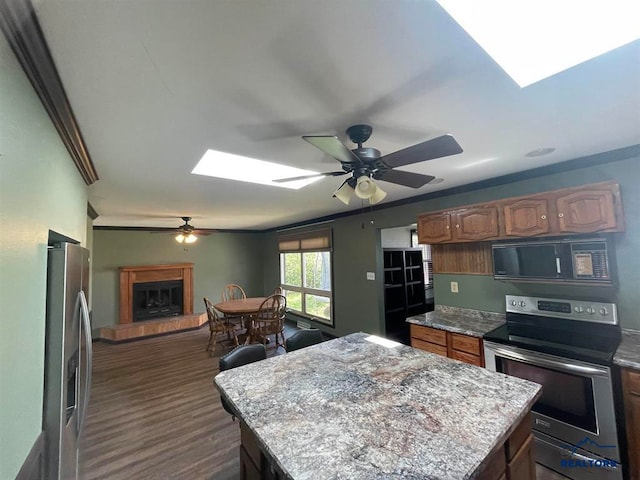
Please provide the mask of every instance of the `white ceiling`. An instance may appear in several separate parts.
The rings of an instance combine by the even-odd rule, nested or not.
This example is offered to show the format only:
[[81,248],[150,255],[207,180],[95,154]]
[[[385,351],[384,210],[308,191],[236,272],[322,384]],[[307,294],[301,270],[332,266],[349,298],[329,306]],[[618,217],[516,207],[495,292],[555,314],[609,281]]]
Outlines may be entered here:
[[[640,45],[637,41],[521,90],[434,1],[400,0],[168,0],[46,0],[36,4],[39,19],[100,179],[89,188],[90,201],[99,214],[95,226],[178,227],[182,215],[192,216],[195,227],[226,229],[265,229],[361,208],[360,199],[347,206],[330,196],[345,177],[325,178],[298,191],[189,174],[208,148],[318,171],[339,170],[340,164],[299,138],[304,134],[336,134],[345,140],[344,128],[356,123],[370,123],[375,130],[366,145],[390,153],[445,133],[451,133],[465,150],[461,155],[414,164],[401,169],[445,178],[445,182],[416,189],[381,183],[388,195],[384,203],[634,144],[640,143]],[[526,152],[543,147],[556,147],[554,154],[537,158],[525,157]]]

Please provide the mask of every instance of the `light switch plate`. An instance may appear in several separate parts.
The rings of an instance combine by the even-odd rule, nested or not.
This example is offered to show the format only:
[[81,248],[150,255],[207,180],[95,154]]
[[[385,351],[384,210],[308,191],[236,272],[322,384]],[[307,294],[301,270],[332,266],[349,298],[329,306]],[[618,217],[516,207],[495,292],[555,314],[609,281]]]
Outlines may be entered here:
[[367,280],[375,280],[375,272],[367,272],[366,275]]
[[450,284],[451,288],[451,292],[454,293],[458,293],[458,282],[452,281]]

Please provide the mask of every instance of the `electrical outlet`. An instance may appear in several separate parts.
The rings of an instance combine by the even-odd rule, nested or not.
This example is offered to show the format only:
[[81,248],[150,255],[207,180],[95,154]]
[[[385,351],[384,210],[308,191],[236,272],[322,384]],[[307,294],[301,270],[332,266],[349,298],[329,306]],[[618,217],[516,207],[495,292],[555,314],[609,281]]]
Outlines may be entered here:
[[458,293],[458,282],[452,281],[451,283],[450,281],[451,291],[453,293]]
[[366,272],[366,276],[367,280],[375,280],[375,272]]

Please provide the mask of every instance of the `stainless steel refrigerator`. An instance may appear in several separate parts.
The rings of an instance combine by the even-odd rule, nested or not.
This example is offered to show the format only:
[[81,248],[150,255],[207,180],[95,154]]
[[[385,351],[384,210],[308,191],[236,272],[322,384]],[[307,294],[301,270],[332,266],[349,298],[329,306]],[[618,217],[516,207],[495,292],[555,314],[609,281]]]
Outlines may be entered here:
[[48,249],[45,355],[43,430],[45,434],[45,460],[46,478],[50,480],[78,478],[78,455],[79,439],[87,410],[91,380],[92,353],[90,321],[87,303],[89,288],[89,251],[81,246],[63,242]]

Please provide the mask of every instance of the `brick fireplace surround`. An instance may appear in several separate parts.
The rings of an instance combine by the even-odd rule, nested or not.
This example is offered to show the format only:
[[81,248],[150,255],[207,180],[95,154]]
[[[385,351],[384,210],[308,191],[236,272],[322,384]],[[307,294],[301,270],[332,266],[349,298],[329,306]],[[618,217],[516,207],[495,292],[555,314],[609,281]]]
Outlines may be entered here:
[[[125,266],[119,268],[120,274],[120,284],[119,325],[101,328],[100,337],[105,340],[114,342],[130,340],[142,337],[201,327],[207,320],[206,313],[193,313],[193,263],[182,263],[180,264]],[[183,282],[183,315],[133,322],[133,311],[132,307],[133,293],[133,285],[137,283],[160,282],[158,281],[179,280]]]

